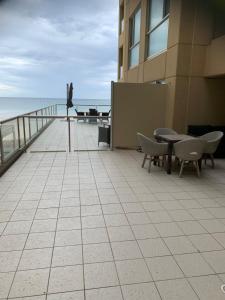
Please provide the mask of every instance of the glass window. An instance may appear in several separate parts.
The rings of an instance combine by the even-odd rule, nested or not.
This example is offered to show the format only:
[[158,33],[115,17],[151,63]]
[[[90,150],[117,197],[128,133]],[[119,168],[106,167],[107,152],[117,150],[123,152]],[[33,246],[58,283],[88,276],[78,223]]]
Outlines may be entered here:
[[158,27],[150,34],[149,43],[149,54],[150,56],[155,54],[167,48],[167,44],[168,28],[168,18],[166,21],[161,24],[162,25]]
[[131,49],[130,56],[130,66],[133,66],[138,65],[139,61],[139,44],[137,45]]
[[168,32],[169,20],[168,16],[169,12],[169,0],[149,0],[149,17],[148,24],[147,41],[148,39],[147,55],[148,57],[158,53],[166,49],[167,47]]
[[141,9],[139,8],[130,20],[130,39],[129,46],[130,44],[129,51],[129,66],[131,67],[137,65],[139,62],[139,52],[140,36],[141,18]]

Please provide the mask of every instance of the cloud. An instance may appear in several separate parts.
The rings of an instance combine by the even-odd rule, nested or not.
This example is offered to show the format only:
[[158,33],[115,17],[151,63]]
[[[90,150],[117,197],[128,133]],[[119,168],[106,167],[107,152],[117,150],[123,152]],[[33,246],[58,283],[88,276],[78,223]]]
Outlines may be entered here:
[[59,97],[65,97],[65,85],[67,81],[73,81],[76,87],[77,97],[84,98],[110,98],[110,80],[116,80],[117,64],[117,22],[118,0],[93,0],[89,1],[75,0],[69,0],[65,1],[57,0],[9,0],[0,2],[0,34],[1,38],[0,51],[0,85],[15,85],[15,77],[18,89],[1,91],[0,96],[12,96]]

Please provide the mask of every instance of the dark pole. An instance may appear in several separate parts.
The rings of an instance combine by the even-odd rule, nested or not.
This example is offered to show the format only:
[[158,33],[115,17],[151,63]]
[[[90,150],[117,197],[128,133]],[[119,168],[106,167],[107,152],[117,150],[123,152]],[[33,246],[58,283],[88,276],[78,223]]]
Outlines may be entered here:
[[68,104],[69,90],[69,84],[67,84],[67,120],[68,118]]

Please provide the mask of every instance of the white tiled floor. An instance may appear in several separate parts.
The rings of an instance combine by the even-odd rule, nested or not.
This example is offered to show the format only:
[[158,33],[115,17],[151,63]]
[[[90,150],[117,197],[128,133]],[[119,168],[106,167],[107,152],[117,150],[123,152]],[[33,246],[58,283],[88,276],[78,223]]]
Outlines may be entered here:
[[[98,143],[98,126],[102,124],[98,120],[98,123],[92,123],[74,120],[72,120],[70,124],[71,124],[71,146],[73,150],[108,150],[109,146],[105,143]],[[64,151],[68,149],[68,124],[65,120],[61,119],[56,119],[41,135],[31,146],[29,149],[31,151]]]
[[151,175],[141,167],[142,154],[132,151],[115,151],[111,152],[45,153],[25,153],[0,179],[0,299],[55,300],[161,300],[224,300],[225,296],[220,289],[225,279],[225,161],[219,160],[215,171],[203,165],[202,178],[197,178],[194,173],[185,170],[183,178],[179,179],[176,171],[170,177],[161,168],[153,167]]

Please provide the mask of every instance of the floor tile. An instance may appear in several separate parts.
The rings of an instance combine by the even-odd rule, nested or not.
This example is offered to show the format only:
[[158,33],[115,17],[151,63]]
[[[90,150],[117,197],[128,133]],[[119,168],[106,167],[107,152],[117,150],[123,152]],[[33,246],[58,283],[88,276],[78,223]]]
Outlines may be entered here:
[[175,222],[169,222],[171,223],[167,223],[155,224],[155,226],[159,233],[161,237],[165,237],[178,236],[183,235],[183,233],[179,227]]
[[220,220],[214,219],[212,220],[201,220],[199,221],[202,226],[210,233],[225,232],[225,224],[223,224]]
[[31,228],[31,232],[46,232],[55,231],[56,229],[56,223],[57,219],[48,219],[46,220],[34,220]]
[[40,248],[53,247],[54,240],[55,234],[54,232],[44,232],[42,233],[30,233],[27,240],[25,247],[25,249],[31,249]]
[[38,269],[40,270],[35,270],[21,271],[17,272],[14,279],[10,293],[10,297],[23,297],[27,296],[40,295],[46,293],[49,273],[49,269]]
[[14,222],[9,222],[6,227],[3,234],[5,235],[16,234],[14,235],[19,234],[27,233],[31,230],[30,229],[32,222],[30,221],[16,221]]
[[184,277],[183,274],[178,266],[172,256],[163,256],[165,257],[160,257],[148,258],[147,261],[148,266],[154,281],[161,280],[171,279],[180,278]]
[[148,213],[127,213],[126,216],[130,225],[134,225],[147,224],[151,223],[151,221],[147,214]]
[[112,247],[112,249],[115,260],[133,259],[138,258],[142,258],[142,255],[140,250],[136,241],[125,241],[121,242],[113,242],[111,243]]
[[73,265],[82,264],[82,246],[80,245],[78,245],[76,246],[55,247],[54,249],[52,261],[52,265],[53,267],[64,266]]
[[60,207],[59,210],[59,218],[66,218],[79,217],[80,215],[80,207],[76,206],[74,207]]
[[20,258],[22,251],[10,251],[8,252],[0,252],[0,272],[7,272],[16,271],[17,267],[19,263]]
[[123,300],[121,292],[120,287],[110,287],[106,288],[103,288],[87,290],[86,293],[86,300]]
[[225,250],[221,251],[214,251],[202,253],[203,256],[208,263],[216,273],[224,273],[225,271]]
[[120,226],[129,225],[126,217],[125,214],[115,214],[111,215],[105,215],[105,218],[106,226]]
[[10,289],[14,274],[15,273],[12,272],[8,273],[0,273],[0,298],[6,298],[8,295]]
[[169,280],[161,281],[156,282],[157,287],[160,294],[162,298],[162,300],[197,300],[199,299],[195,293],[186,279],[177,279],[173,280]]
[[175,258],[178,264],[186,276],[190,277],[191,276],[196,276],[212,274],[215,272],[213,270],[202,257],[200,254],[196,253],[192,254],[190,254],[176,255]]
[[150,224],[147,224],[143,225],[134,225],[133,224],[132,229],[136,238],[137,239],[141,239],[154,238],[159,237],[159,234],[154,225]]
[[[225,249],[225,232],[220,232],[222,233],[214,233],[213,236]],[[216,250],[218,249],[213,249]]]
[[69,230],[80,229],[81,229],[81,222],[80,217],[75,217],[71,218],[69,217],[67,218],[59,218],[57,224],[57,231]]
[[58,208],[47,208],[43,209],[38,209],[35,216],[35,219],[49,219],[53,218],[53,219],[57,218],[58,212]]
[[123,209],[121,205],[122,204],[104,204],[106,205],[102,205],[103,214],[119,214],[124,213]]
[[192,244],[187,237],[183,236],[178,236],[180,237],[172,237],[164,238],[164,240],[167,246],[173,255],[174,254],[181,254],[197,252],[197,250]]
[[58,293],[62,292],[78,290],[82,290],[84,286],[83,279],[83,267],[80,265],[76,265],[78,266],[74,266],[56,267],[51,269],[50,278],[49,282],[48,293]]
[[182,222],[178,222],[178,224],[184,233],[184,234],[188,235],[197,234],[207,233],[205,229],[196,221],[186,221]]
[[83,246],[83,249],[84,263],[93,263],[102,262],[113,261],[113,258],[111,248],[109,243],[100,243],[98,244],[88,244]]
[[25,244],[27,236],[26,234],[18,234],[20,235],[15,235],[1,236],[0,239],[0,251],[9,251],[18,250],[22,250]]
[[102,215],[102,210],[100,205],[90,205],[86,206],[81,206],[81,216],[89,216],[98,215]]
[[117,227],[108,227],[108,231],[109,237],[111,242],[120,241],[134,240],[135,239],[132,231],[130,227],[131,226],[119,226]]
[[122,286],[122,291],[124,298],[124,300],[151,300],[159,300],[161,299],[155,286],[154,283],[140,283],[142,284],[138,284],[126,285]]
[[91,228],[104,227],[105,225],[105,224],[104,220],[102,216],[85,216],[87,217],[82,217],[82,228]]
[[148,214],[152,223],[171,222],[172,220],[172,219],[168,213],[169,212],[163,211],[154,211],[152,212],[148,212]]
[[43,268],[49,268],[50,266],[52,254],[52,248],[45,248],[41,249],[38,249],[24,250],[22,255],[18,269],[21,270],[25,270]]
[[129,284],[147,282],[152,281],[152,278],[145,262],[143,259],[137,259],[135,260],[131,260],[117,261],[116,264],[117,269],[119,278],[121,284]]
[[211,275],[209,276],[193,277],[188,279],[191,285],[201,300],[224,300],[224,293],[222,293],[221,288],[221,280],[215,275]]
[[200,235],[196,235],[188,236],[189,239],[196,248],[198,250],[201,252],[208,251],[218,250],[222,250],[223,249],[222,247],[216,240],[212,235],[208,234],[202,234]]
[[116,271],[114,263],[110,262],[103,262],[105,263],[100,263],[88,264],[84,265],[84,269],[85,287],[88,289],[104,287],[114,286],[118,285],[118,280]]
[[154,238],[156,239],[151,239],[139,240],[138,243],[144,257],[150,257],[161,256],[170,255],[170,253],[168,249],[165,244],[161,238]]
[[56,233],[55,242],[55,246],[59,246],[76,245],[81,244],[81,230],[72,230],[70,231],[57,231]]
[[82,232],[82,239],[84,244],[97,243],[101,243],[108,242],[108,237],[107,233],[106,228],[94,228],[92,229],[83,229]]
[[[67,292],[63,293],[51,294],[47,296],[47,300],[84,300],[84,292],[82,291],[76,291],[74,292]],[[29,300],[28,298],[27,300]]]

